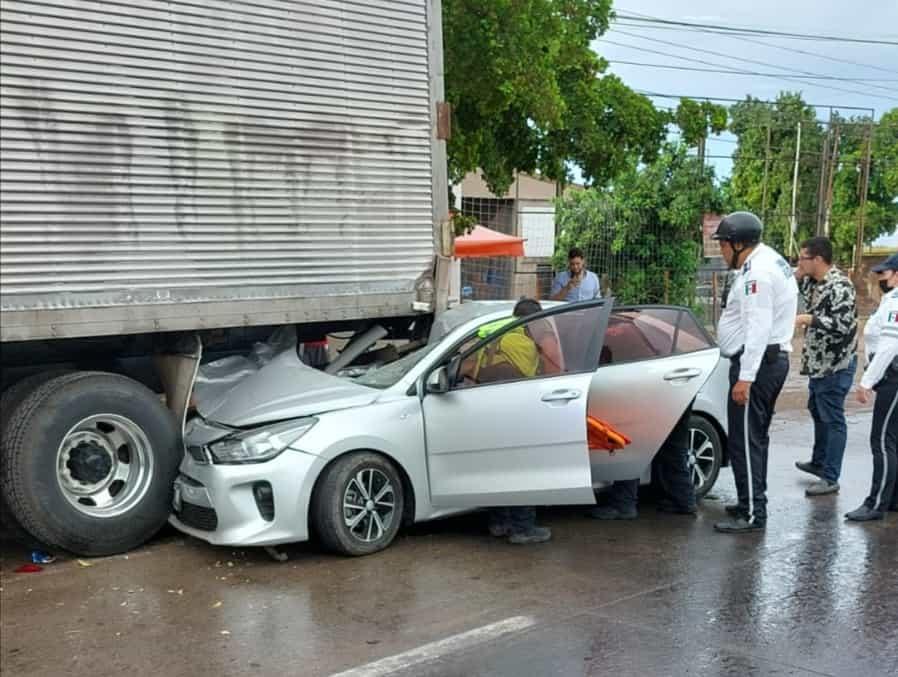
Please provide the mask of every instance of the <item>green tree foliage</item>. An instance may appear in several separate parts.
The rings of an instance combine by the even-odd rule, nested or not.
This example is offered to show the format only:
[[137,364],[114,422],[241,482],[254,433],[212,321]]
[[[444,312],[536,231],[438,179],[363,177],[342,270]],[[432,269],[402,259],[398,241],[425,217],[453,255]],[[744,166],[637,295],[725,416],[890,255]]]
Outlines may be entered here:
[[719,134],[727,129],[728,113],[726,107],[707,101],[698,102],[687,98],[682,98],[672,118],[680,130],[683,141],[690,146],[703,147],[705,141],[710,134]]
[[[787,251],[790,241],[790,223],[794,164],[798,123],[801,122],[801,154],[799,164],[799,189],[797,205],[798,241],[815,233],[817,220],[817,193],[819,188],[822,129],[816,121],[816,111],[805,103],[799,94],[782,93],[774,104],[768,104],[749,97],[730,108],[730,129],[738,138],[729,194],[731,200],[730,209],[746,209],[757,213],[765,222],[765,240],[781,251]],[[767,154],[767,140],[768,128],[770,133],[769,156]],[[770,158],[766,163],[766,203],[765,198],[765,156]]]
[[453,131],[448,146],[450,179],[455,180],[480,166],[492,191],[501,195],[510,184],[515,170],[538,172],[551,179],[566,181],[571,163],[580,167],[586,180],[602,186],[632,162],[633,157],[653,158],[662,142],[667,115],[656,109],[648,98],[635,93],[613,75],[603,75],[608,64],[591,49],[591,43],[608,28],[611,0],[442,0],[446,87],[446,97],[453,107]]
[[[738,138],[731,183],[722,187],[727,209],[748,209],[760,215],[765,223],[767,241],[782,251],[789,249],[791,208],[797,125],[802,121],[797,204],[798,231],[795,237],[796,244],[817,233],[819,207],[825,215],[824,204],[820,199],[823,143],[827,128],[818,122],[816,111],[804,102],[798,93],[782,93],[773,105],[749,98],[734,105],[730,111],[730,129]],[[835,115],[832,122],[831,144],[838,135],[839,144],[830,215],[830,232],[838,260],[844,262],[851,260],[855,244],[860,207],[861,169],[866,154],[865,135],[869,118],[843,119]],[[898,109],[892,109],[873,127],[872,160],[865,215],[865,240],[869,242],[884,233],[893,231],[898,219]],[[823,176],[824,193],[829,176]],[[769,156],[767,141],[768,128],[770,133]],[[766,202],[765,197],[765,163],[766,167]]]
[[[869,119],[853,118],[842,124],[842,120],[836,118],[833,123],[838,125],[839,145],[838,165],[834,180],[831,216],[831,235],[837,255],[844,262],[850,261],[855,247],[860,209],[860,200],[862,171],[866,158],[866,137]],[[893,232],[898,222],[898,188],[890,182],[890,170],[894,179],[895,168],[887,158],[898,156],[898,130],[889,124],[889,120],[898,117],[898,109],[893,109],[872,131],[871,165],[864,219],[865,241],[870,242],[883,234]]]
[[[720,210],[722,206],[721,194],[715,183],[713,168],[703,167],[699,160],[687,155],[687,146],[667,144],[654,163],[625,171],[609,189],[570,190],[556,204],[556,220],[559,230],[555,263],[559,268],[564,265],[565,254],[572,245],[586,250],[590,264],[598,274],[608,276],[616,299],[626,303],[652,303],[666,300],[678,304],[690,305],[695,289],[695,276],[701,248],[700,225],[703,212]],[[610,270],[600,269],[605,264]]]
[[885,113],[879,121],[874,133],[873,156],[874,160],[873,171],[880,176],[887,196],[891,194],[893,201],[898,198],[898,106]]

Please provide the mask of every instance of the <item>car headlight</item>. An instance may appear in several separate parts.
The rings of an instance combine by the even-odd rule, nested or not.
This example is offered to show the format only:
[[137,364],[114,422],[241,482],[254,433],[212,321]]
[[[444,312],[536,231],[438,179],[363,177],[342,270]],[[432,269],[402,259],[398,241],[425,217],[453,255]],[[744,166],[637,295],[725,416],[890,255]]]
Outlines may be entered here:
[[306,433],[317,423],[317,419],[310,417],[234,434],[208,446],[215,463],[228,464],[255,463],[269,460],[277,456],[288,448]]

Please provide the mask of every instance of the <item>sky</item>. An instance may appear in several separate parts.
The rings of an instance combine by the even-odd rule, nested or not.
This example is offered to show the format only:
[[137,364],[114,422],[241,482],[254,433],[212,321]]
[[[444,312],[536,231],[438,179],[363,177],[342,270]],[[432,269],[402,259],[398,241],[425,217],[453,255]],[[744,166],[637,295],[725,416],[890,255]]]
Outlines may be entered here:
[[[663,94],[742,99],[748,94],[758,98],[774,99],[781,90],[801,91],[807,103],[821,104],[819,117],[826,118],[832,105],[845,115],[866,113],[838,107],[854,106],[873,109],[876,118],[891,107],[898,107],[898,46],[749,36],[750,43],[741,37],[652,27],[647,24],[623,26],[613,22],[609,31],[594,43],[594,49],[611,63],[607,71],[616,74],[633,89]],[[898,41],[898,0],[755,0],[751,2],[723,0],[617,0],[613,7],[618,14],[636,14],[671,20],[809,34]],[[629,61],[695,68],[717,68],[776,73],[788,78],[788,70],[841,78],[878,79],[874,82],[793,80],[771,77],[683,71],[623,64],[615,61]],[[724,135],[721,141],[710,141],[708,155],[730,155],[734,146],[733,137]],[[784,50],[779,47],[813,52],[863,65],[855,65]],[[675,107],[678,99],[652,98],[658,107]],[[727,56],[704,53],[697,49],[713,51]],[[726,170],[728,163],[722,161],[719,168]],[[749,63],[739,58],[770,64]],[[673,46],[660,41],[684,45]]]
[[[713,34],[686,29],[669,30],[642,23],[627,26],[612,22],[610,30],[593,44],[595,51],[610,62],[608,72],[617,74],[632,89],[663,94],[741,99],[749,94],[760,99],[774,99],[783,90],[800,91],[807,102],[818,106],[818,118],[827,119],[830,105],[844,115],[861,115],[870,113],[846,107],[872,108],[875,119],[898,104],[898,46],[830,41]],[[849,37],[898,42],[898,0],[755,0],[751,2],[726,0],[615,0],[614,9],[617,13],[688,22],[828,36]],[[780,74],[784,78],[674,70],[617,63],[618,60],[694,68],[731,69]],[[718,139],[708,140],[708,156],[729,156],[735,148],[735,137],[725,133]],[[849,79],[853,81],[789,80],[789,71]],[[723,157],[711,160],[719,176],[729,175],[732,163]],[[651,97],[657,107],[676,107],[678,99]],[[845,63],[810,54],[795,53],[782,48],[814,53],[854,63]],[[710,55],[700,49],[719,53]]]

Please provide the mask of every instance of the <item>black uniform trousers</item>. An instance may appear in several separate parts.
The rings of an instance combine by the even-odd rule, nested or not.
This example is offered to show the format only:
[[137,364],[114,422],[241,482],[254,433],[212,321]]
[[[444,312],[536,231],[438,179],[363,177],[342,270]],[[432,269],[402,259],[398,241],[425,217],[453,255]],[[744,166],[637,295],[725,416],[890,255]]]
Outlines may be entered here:
[[[668,501],[674,509],[685,511],[695,510],[696,505],[695,489],[688,463],[690,428],[689,424],[693,405],[689,405],[652,462],[652,481],[662,492],[664,500]],[[636,510],[638,501],[639,479],[615,481],[610,491],[609,506],[625,512]]]
[[898,475],[898,371],[890,368],[885,377],[875,386],[876,396],[870,440],[871,449],[873,456],[873,477],[871,491],[864,503],[871,509],[884,511],[898,507],[898,486],[896,486],[896,475]]
[[694,510],[696,506],[695,488],[688,462],[690,446],[690,420],[692,413],[691,403],[672,431],[652,463],[653,483],[663,491],[664,498],[676,509],[686,511]]
[[737,405],[732,398],[732,387],[738,382],[741,367],[740,356],[731,357],[730,380],[731,389],[728,402],[728,447],[730,464],[734,475],[739,504],[747,520],[754,524],[765,524],[767,516],[767,472],[769,441],[769,431],[777,400],[783,387],[789,371],[789,357],[787,352],[767,351],[750,390],[749,403],[744,406]]

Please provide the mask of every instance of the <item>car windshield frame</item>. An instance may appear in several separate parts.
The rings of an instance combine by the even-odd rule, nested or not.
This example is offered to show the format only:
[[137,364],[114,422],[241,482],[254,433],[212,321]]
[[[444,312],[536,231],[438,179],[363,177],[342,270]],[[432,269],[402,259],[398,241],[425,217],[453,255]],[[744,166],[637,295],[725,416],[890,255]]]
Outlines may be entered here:
[[[433,343],[428,343],[394,361],[368,370],[364,373],[347,379],[358,385],[379,390],[386,390],[396,385],[405,377],[443,342],[438,341]],[[386,378],[386,380],[378,380],[378,376],[382,379]]]

